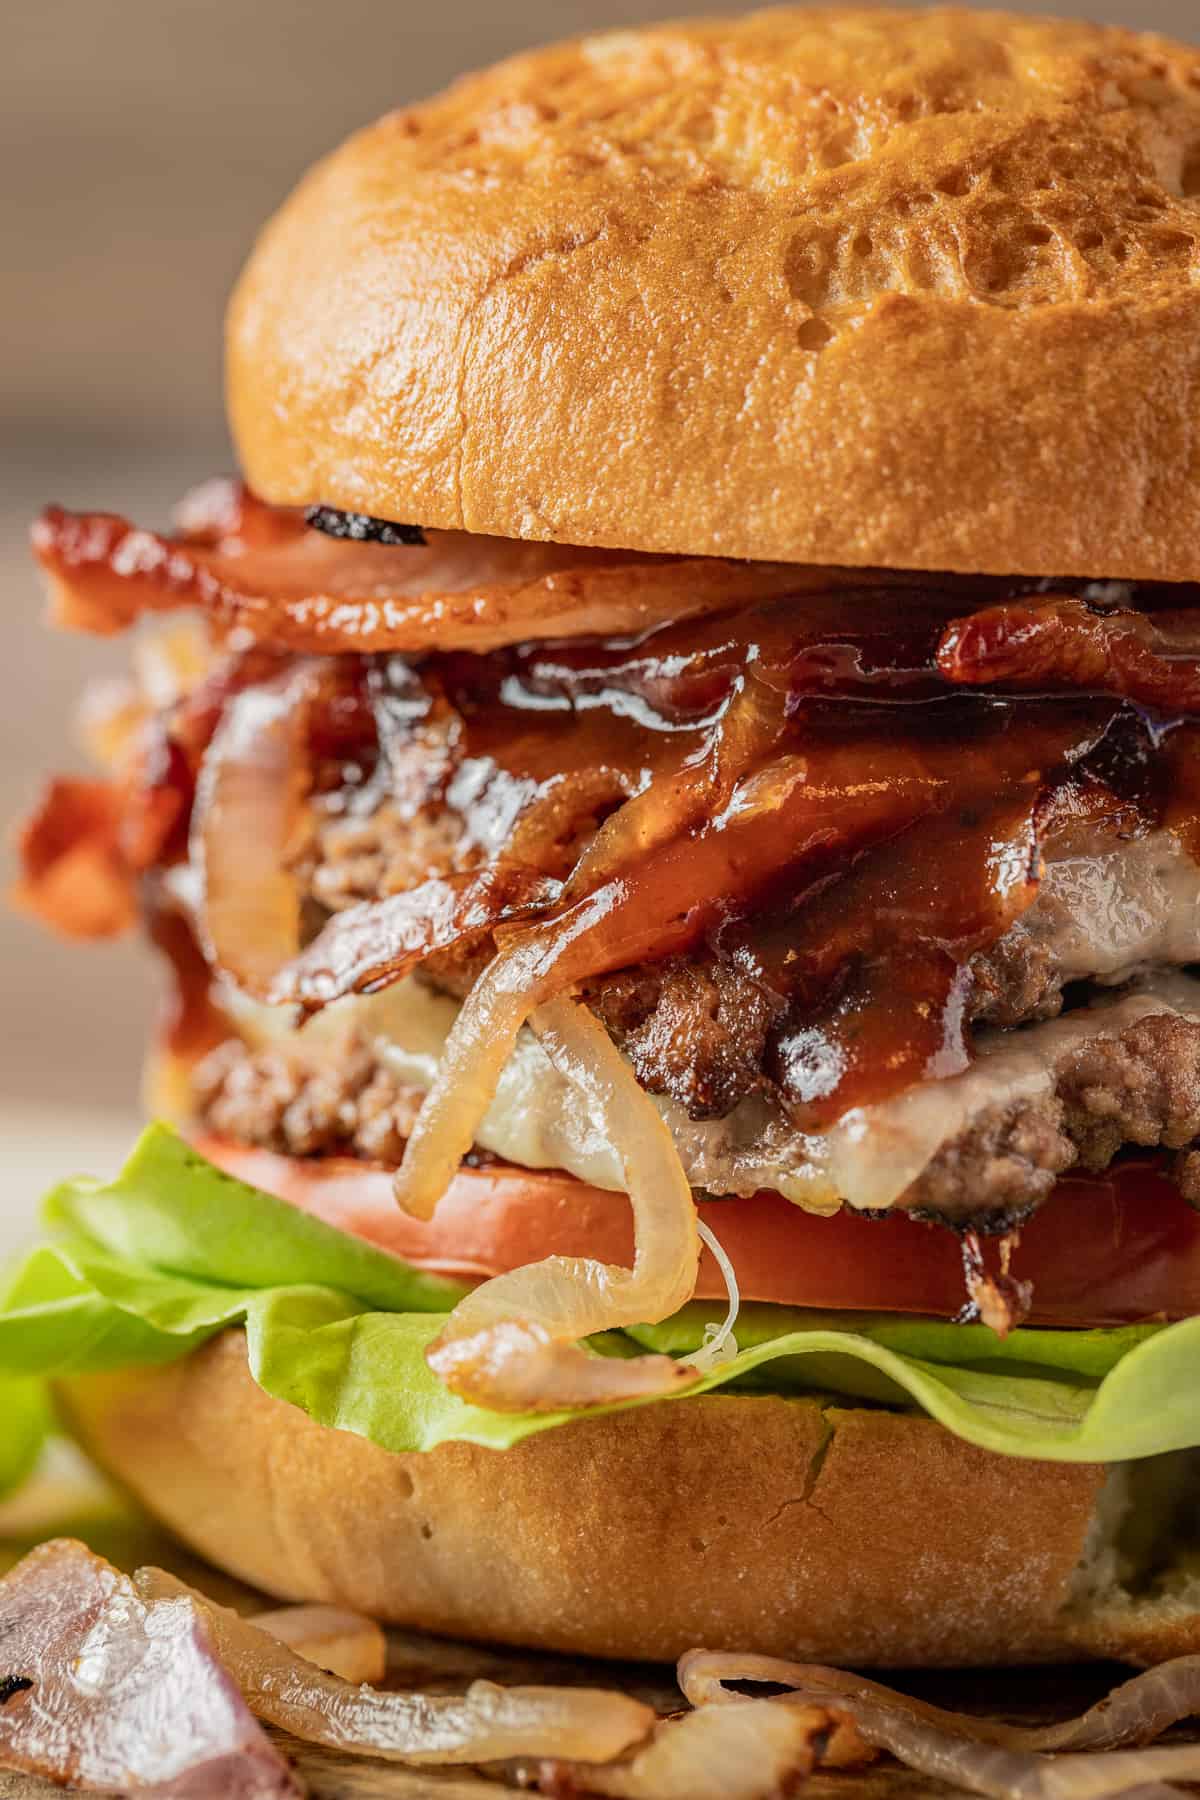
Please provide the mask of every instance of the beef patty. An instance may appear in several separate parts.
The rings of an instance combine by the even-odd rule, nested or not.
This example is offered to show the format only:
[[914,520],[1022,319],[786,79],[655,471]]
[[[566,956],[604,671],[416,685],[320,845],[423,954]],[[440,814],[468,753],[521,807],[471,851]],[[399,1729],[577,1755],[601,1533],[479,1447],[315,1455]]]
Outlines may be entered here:
[[[943,1144],[897,1203],[903,1209],[959,1227],[998,1231],[1011,1227],[1046,1198],[1059,1175],[1072,1168],[1102,1171],[1124,1145],[1178,1150],[1177,1175],[1187,1196],[1200,1199],[1200,1155],[1188,1148],[1200,1134],[1200,1021],[1165,1012],[1142,1017],[1111,1036],[1095,1036],[1072,1051],[1058,1067],[1053,1088],[1033,1098],[986,1107]],[[361,1039],[347,1038],[332,1056],[308,1056],[302,1047],[255,1049],[233,1039],[208,1056],[194,1072],[194,1100],[206,1129],[233,1141],[295,1155],[352,1154],[389,1163],[398,1161],[423,1096],[395,1079]]]
[[[979,1025],[1012,1027],[1055,1017],[1061,1009],[1064,985],[1094,976],[1109,982],[1145,962],[1180,963],[1200,957],[1200,870],[1167,832],[1125,842],[1110,829],[1062,847],[1069,852],[1048,867],[1035,905],[994,944],[970,957],[962,996],[966,1017]],[[754,1094],[788,1101],[778,1086],[772,1046],[787,1024],[787,1004],[754,974],[708,949],[684,958],[669,958],[610,973],[588,983],[583,994],[630,1061],[645,1089],[678,1102],[693,1120],[720,1119]],[[408,817],[386,802],[364,814],[320,807],[296,867],[309,897],[326,914],[403,890],[432,873],[453,873],[471,865],[472,857],[447,812]],[[429,958],[422,977],[456,998],[464,997],[493,951],[489,940]],[[570,868],[581,842],[578,831],[562,849],[561,874]]]

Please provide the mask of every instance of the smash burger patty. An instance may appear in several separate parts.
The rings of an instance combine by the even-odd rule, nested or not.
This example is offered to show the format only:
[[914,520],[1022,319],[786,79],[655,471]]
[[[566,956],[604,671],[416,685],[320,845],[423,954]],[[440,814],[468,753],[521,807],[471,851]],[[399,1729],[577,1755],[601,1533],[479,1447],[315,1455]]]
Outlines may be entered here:
[[[907,1210],[966,1225],[1023,1219],[1063,1171],[1079,1163],[1090,1170],[1104,1169],[1123,1145],[1174,1145],[1182,1153],[1171,1169],[1187,1201],[1200,1202],[1200,1157],[1189,1147],[1200,1133],[1200,1022],[1161,1014],[1138,1020],[1113,1037],[1098,1037],[1074,1053],[1051,1093],[1033,1101],[992,1104],[940,1148],[902,1198]],[[257,1051],[233,1038],[206,1057],[195,1074],[193,1092],[198,1116],[210,1132],[234,1142],[305,1156],[354,1154],[371,1159],[398,1161],[419,1110],[421,1091],[400,1083],[363,1043],[350,1044],[334,1063],[271,1049]]]
[[[284,658],[225,651],[194,689],[143,726],[157,750],[134,753],[123,800],[144,838],[139,851],[217,970],[260,999],[295,999],[312,1011],[407,978],[465,1000],[521,920],[545,921],[550,957],[574,938],[574,985],[664,1110],[693,1185],[723,1194],[769,1186],[816,1205],[895,1206],[995,1233],[1019,1224],[1072,1165],[1100,1171],[1123,1146],[1185,1148],[1196,1132],[1196,993],[1183,969],[1200,950],[1197,869],[1184,843],[1193,726],[1165,710],[1183,688],[1180,618],[1136,609],[1136,593],[915,578],[906,583],[793,595],[620,637],[465,653]],[[387,1047],[370,1004],[358,1010],[359,1045],[331,1081],[363,1096],[362,1137],[345,1101],[315,1133],[313,1100],[331,1087],[327,1048],[299,1033],[263,1064],[226,1045],[198,1082],[199,1119],[236,1140],[315,1153],[341,1147],[398,1158],[412,1118],[412,1073],[392,1101]],[[99,591],[126,557],[94,524],[48,515],[40,540],[69,606],[129,605]],[[196,522],[205,503],[225,537],[214,552],[236,570],[240,544],[269,529],[298,558],[318,533],[229,489],[189,503],[197,556],[211,555]],[[1050,616],[1103,654],[1135,632],[1143,660],[1133,679],[1117,660],[1081,681],[1077,659],[1049,669],[1024,640]],[[255,965],[268,949],[254,872],[235,847],[272,805],[278,837],[269,858],[280,938],[268,978]],[[594,1179],[587,1149],[551,1122],[554,1151],[533,1156]],[[288,759],[256,811],[245,787],[271,785],[254,757],[284,731]],[[183,1029],[220,1038],[221,998],[202,988]],[[532,1160],[501,1120],[480,1142],[516,1162]],[[589,889],[606,899],[583,935],[572,924]],[[1004,664],[1013,694],[984,688],[988,659]],[[134,832],[113,813],[117,863]],[[380,549],[379,556],[436,557],[437,548]],[[178,860],[185,825],[191,842],[189,878]]]
[[975,13],[792,11],[606,36],[519,58],[356,136],[310,175],[261,237],[229,312],[229,406],[244,477],[196,489],[169,534],[51,506],[33,532],[59,625],[105,634],[165,613],[135,648],[135,681],[87,706],[101,777],[54,783],[25,831],[23,899],[63,929],[97,937],[141,924],[168,967],[151,1090],[191,1140],[154,1128],[113,1183],[67,1183],[48,1203],[56,1239],[33,1256],[0,1313],[29,1370],[53,1376],[83,1442],[192,1545],[277,1594],[342,1601],[421,1627],[622,1656],[673,1656],[697,1643],[880,1663],[998,1662],[1099,1652],[1152,1660],[1196,1647],[1200,1121],[1200,475],[1195,462],[1200,62],[1191,50],[1117,31]]
[[[1030,1100],[990,1101],[941,1147],[903,1197],[902,1204],[958,1221],[1020,1217],[1049,1192],[1055,1177],[1077,1162],[1092,1171],[1104,1168],[1123,1145],[1184,1147],[1197,1135],[1200,1100],[1200,1029],[1194,1021],[1165,1014],[1131,1023],[1114,1036],[1104,1030],[1104,1001],[1125,976],[1143,982],[1153,966],[1190,963],[1198,950],[1191,936],[1200,905],[1200,874],[1170,834],[1153,831],[1137,839],[1119,817],[1073,841],[1069,855],[1049,866],[1029,910],[964,964],[963,1016],[976,1027],[1012,1027],[1059,1016],[1070,984],[1072,1012],[1098,1001],[1097,1032],[1072,1048],[1049,1091]],[[765,1095],[786,1109],[789,1071],[779,1057],[779,1042],[796,1029],[786,999],[746,967],[709,949],[597,978],[583,992],[648,1090],[674,1100],[693,1121],[724,1118],[750,1096]],[[200,1070],[198,1104],[211,1128],[244,1142],[310,1154],[354,1148],[366,1156],[398,1155],[412,1120],[413,1090],[403,1090],[365,1041],[333,1071],[324,1058],[252,1049],[236,1040],[221,1047]],[[319,806],[297,870],[310,901],[330,912],[386,897],[434,871],[444,875],[460,865],[463,823],[449,808],[427,818],[403,820],[389,801],[362,807],[341,790]],[[489,951],[470,948],[427,964],[425,980],[461,998],[468,991]]]

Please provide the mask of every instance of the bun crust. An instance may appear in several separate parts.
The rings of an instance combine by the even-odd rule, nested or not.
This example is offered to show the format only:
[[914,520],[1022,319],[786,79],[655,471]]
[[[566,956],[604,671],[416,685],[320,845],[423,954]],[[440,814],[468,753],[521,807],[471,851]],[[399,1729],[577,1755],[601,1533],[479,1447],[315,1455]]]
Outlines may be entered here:
[[271,502],[328,504],[433,526],[648,550],[847,565],[1181,580],[1200,575],[1200,51],[1117,29],[952,9],[918,12],[830,7],[615,32],[520,56],[361,132],[313,171],[264,232],[233,299],[228,330],[229,408],[248,480]]
[[[456,1443],[423,1455],[392,1455],[351,1434],[322,1427],[257,1387],[247,1368],[244,1334],[229,1331],[182,1362],[128,1373],[73,1378],[61,1387],[69,1421],[89,1452],[192,1548],[233,1574],[281,1598],[340,1603],[394,1623],[438,1633],[603,1656],[670,1660],[696,1644],[871,1666],[986,1664],[1069,1657],[1096,1647],[1131,1657],[1155,1654],[1160,1642],[1130,1609],[1103,1626],[1067,1609],[1072,1576],[1086,1555],[1103,1469],[1011,1461],[973,1449],[926,1419],[773,1397],[711,1397],[577,1422],[500,1452]],[[1195,1617],[1172,1617],[1165,1648],[1200,1648]]]

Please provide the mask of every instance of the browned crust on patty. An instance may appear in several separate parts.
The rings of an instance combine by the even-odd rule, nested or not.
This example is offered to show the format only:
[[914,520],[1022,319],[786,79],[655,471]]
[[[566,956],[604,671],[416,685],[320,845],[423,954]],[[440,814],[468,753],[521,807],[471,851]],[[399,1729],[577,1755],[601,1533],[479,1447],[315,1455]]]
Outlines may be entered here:
[[[1200,1185],[1191,1144],[1200,1134],[1200,1021],[1163,1013],[1140,1018],[1113,1036],[1104,1036],[1104,1014],[1097,1018],[1097,1036],[1072,1053],[1059,1071],[1055,1090],[1036,1098],[989,1106],[941,1147],[896,1205],[955,1226],[1001,1231],[1018,1222],[1050,1195],[1058,1176],[1075,1167],[1099,1173],[1125,1145],[1181,1151],[1174,1170],[1189,1199]],[[310,1062],[302,1049],[252,1049],[232,1039],[199,1063],[192,1076],[193,1107],[207,1130],[232,1141],[300,1156],[349,1153],[387,1162],[399,1161],[423,1096],[390,1076],[365,1045],[352,1039]],[[695,1038],[685,1036],[675,1048],[694,1095],[707,1070],[722,1068],[721,1057],[694,1053]],[[620,1001],[633,1007],[639,974],[653,990],[656,969],[649,967],[615,988]],[[692,1003],[704,1007],[700,984],[710,979],[702,969],[686,971]],[[637,1038],[623,1043],[643,1084],[657,1086],[639,1059]],[[630,1033],[631,1014],[605,1010],[603,998],[597,1010],[611,1030],[619,1019]],[[714,987],[713,1010],[721,1005],[720,991]],[[739,1025],[754,1026],[745,1014]]]
[[1115,1039],[1100,1039],[1080,1047],[1060,1074],[1057,1094],[1063,1108],[1063,1128],[1075,1146],[1080,1164],[1090,1170],[1103,1169],[1124,1144],[1183,1149],[1200,1134],[1200,1022],[1167,1014],[1151,1015],[1126,1027]]

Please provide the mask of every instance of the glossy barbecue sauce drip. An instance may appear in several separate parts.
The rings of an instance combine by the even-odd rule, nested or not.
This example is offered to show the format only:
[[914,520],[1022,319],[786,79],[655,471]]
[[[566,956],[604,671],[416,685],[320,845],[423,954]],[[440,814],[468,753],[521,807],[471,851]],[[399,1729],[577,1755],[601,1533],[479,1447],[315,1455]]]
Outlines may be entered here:
[[[468,840],[563,876],[562,896],[534,925],[501,927],[501,940],[524,934],[574,983],[662,956],[702,952],[737,962],[777,1003],[770,1069],[794,1121],[811,1130],[923,1078],[954,1075],[971,1060],[965,967],[1035,901],[1045,855],[1059,832],[1092,833],[1100,848],[1161,823],[1169,796],[1165,725],[1118,698],[1058,694],[1012,697],[951,686],[935,667],[936,647],[950,617],[992,593],[956,582],[946,591],[894,591],[777,601],[732,618],[661,629],[636,642],[544,644],[482,658],[430,658],[421,666],[376,664],[376,690],[405,690],[415,733],[414,684],[455,719],[454,749],[438,797],[459,814]],[[574,867],[563,866],[563,830],[584,813],[601,827]]]
[[[1110,694],[1095,643],[1066,666],[1047,657],[1042,617],[1064,594],[949,578],[772,600],[754,608],[658,628],[636,639],[541,642],[487,655],[329,658],[309,742],[312,787],[329,804],[366,813],[386,798],[400,820],[448,812],[456,825],[453,878],[486,872],[489,932],[468,882],[463,908],[477,952],[522,937],[559,990],[664,956],[701,954],[733,961],[770,996],[776,1020],[768,1060],[781,1100],[800,1127],[812,1130],[924,1078],[952,1075],[971,1059],[966,966],[1035,901],[1044,858],[1060,833],[1100,848],[1166,823],[1197,843],[1193,732],[1175,713],[1127,698],[1133,666],[1145,686],[1149,655],[1162,694],[1188,700],[1177,594],[1167,663],[1162,631],[1131,623],[1127,594],[1116,611],[1071,594],[1073,631],[1136,637],[1138,651],[1114,662]],[[161,795],[177,786],[185,818],[196,771],[226,696],[278,669],[279,658],[260,650],[229,660],[203,693],[156,723],[158,742],[144,781],[164,822],[161,862],[178,857],[181,827]],[[1005,687],[990,686],[980,646],[1003,645]],[[969,619],[987,609],[988,629],[972,634]],[[1038,654],[1020,665],[1027,638]]]

